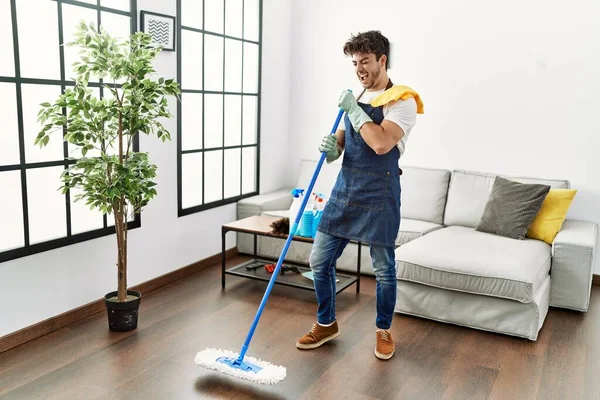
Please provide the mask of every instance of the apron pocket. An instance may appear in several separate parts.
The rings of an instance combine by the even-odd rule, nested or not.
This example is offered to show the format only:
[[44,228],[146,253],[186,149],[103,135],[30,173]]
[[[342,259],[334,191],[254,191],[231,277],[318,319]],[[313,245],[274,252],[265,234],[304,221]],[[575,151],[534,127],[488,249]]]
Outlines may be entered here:
[[385,203],[387,198],[391,176],[390,172],[378,173],[371,172],[349,167],[342,167],[346,169],[344,172],[346,184],[343,196],[349,206],[354,206],[372,210],[376,210],[380,211],[384,209]]

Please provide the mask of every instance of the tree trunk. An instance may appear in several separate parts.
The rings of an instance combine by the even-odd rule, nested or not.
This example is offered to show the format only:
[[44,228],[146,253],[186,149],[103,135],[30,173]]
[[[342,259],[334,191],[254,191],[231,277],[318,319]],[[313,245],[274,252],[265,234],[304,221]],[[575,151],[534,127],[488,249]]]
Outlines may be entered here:
[[[127,293],[127,266],[126,249],[127,245],[126,236],[126,226],[127,222],[125,214],[125,198],[123,193],[121,193],[118,213],[115,214],[119,220],[119,224],[116,228],[118,233],[117,237],[118,243],[118,301],[123,303],[126,299]],[[120,165],[124,165],[123,152],[123,138],[122,115],[123,114],[119,113],[119,130],[118,134],[119,140],[119,161]]]
[[127,283],[126,268],[126,243],[124,235],[123,222],[123,215],[120,209],[115,211],[115,225],[117,236],[118,255],[117,259],[118,279],[118,301],[122,302],[126,300]]

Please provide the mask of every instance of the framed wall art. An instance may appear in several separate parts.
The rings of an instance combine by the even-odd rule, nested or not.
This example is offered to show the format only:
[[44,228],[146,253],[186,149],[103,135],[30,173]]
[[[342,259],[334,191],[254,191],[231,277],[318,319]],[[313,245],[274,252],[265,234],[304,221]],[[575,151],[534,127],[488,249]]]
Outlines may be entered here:
[[176,28],[175,23],[176,19],[172,16],[146,11],[141,11],[140,22],[141,30],[152,37],[153,44],[163,46],[163,51],[175,51],[175,32]]

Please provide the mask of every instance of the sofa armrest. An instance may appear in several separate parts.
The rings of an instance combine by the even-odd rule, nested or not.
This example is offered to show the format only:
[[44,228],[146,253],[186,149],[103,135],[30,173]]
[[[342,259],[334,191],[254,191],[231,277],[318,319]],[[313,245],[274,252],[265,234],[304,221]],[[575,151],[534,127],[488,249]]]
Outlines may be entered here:
[[550,306],[576,310],[584,312],[588,310],[591,291],[597,236],[597,224],[592,222],[577,220],[566,220],[552,245],[552,258]]
[[291,188],[289,189],[282,189],[246,198],[237,202],[237,218],[240,219],[252,216],[259,215],[264,211],[270,211],[290,209],[292,202]]

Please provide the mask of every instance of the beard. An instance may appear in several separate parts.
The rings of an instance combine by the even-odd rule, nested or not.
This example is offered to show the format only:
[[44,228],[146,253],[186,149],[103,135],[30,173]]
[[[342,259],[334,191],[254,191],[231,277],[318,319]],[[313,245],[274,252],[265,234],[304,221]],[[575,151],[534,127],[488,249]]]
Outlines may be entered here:
[[378,65],[376,70],[372,72],[368,72],[366,76],[361,78],[361,74],[358,74],[358,76],[359,80],[364,88],[367,89],[374,87],[377,80],[380,77],[381,73],[381,69],[379,65]]

